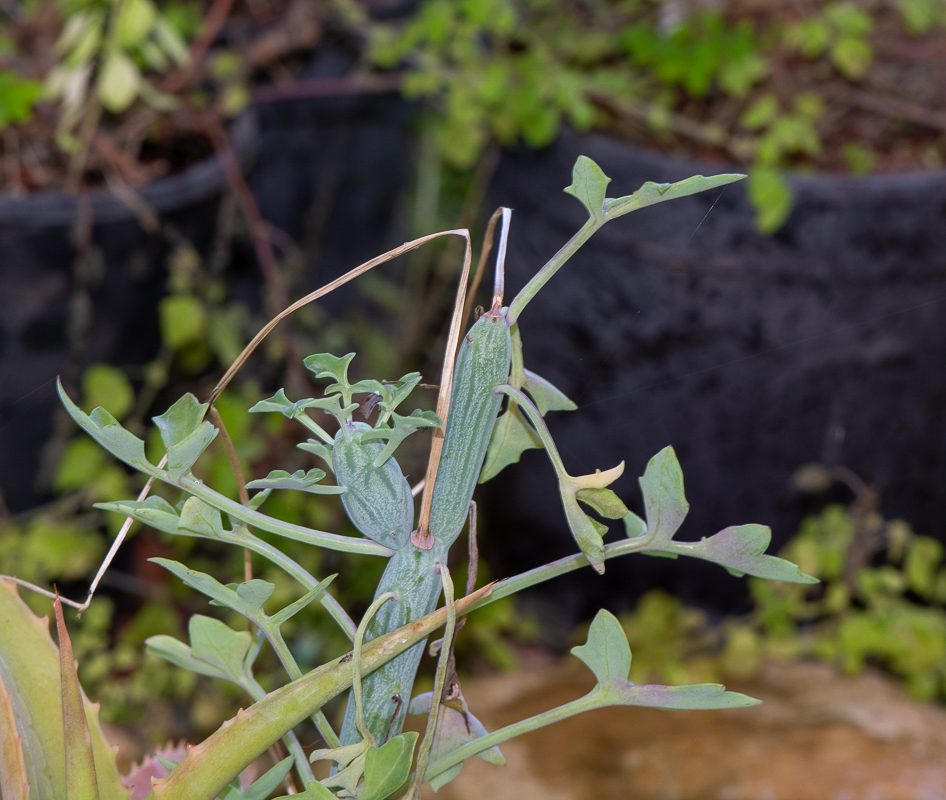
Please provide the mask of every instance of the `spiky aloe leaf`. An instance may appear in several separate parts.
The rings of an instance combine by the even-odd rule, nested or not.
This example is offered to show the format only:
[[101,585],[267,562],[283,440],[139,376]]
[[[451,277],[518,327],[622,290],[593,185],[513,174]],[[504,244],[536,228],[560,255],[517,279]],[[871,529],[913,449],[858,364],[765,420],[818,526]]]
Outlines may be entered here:
[[71,643],[63,615],[61,603],[57,596],[54,606],[59,641],[63,723],[65,739],[65,769],[67,796],[71,800],[99,800],[99,796],[90,731],[86,717]]
[[21,745],[21,737],[18,733],[11,694],[6,688],[0,673],[0,797],[9,800],[29,800],[29,783],[27,779],[25,762]]
[[[0,678],[10,694],[14,718],[21,743],[31,800],[60,800],[73,796],[67,793],[66,753],[59,651],[50,635],[48,618],[38,618],[22,600],[13,581],[0,579]],[[128,796],[115,763],[115,754],[106,741],[98,721],[98,705],[82,697],[90,736],[100,800],[127,800]]]

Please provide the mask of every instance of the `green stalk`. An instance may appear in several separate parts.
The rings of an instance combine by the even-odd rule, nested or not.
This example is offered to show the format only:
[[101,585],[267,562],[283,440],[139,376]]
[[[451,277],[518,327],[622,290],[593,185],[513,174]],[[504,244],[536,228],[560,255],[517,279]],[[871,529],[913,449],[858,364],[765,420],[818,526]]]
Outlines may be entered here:
[[[224,533],[219,540],[249,549],[266,558],[281,568],[289,575],[294,578],[308,591],[314,589],[319,583],[316,579],[296,562],[278,549],[248,532],[241,533]],[[343,631],[351,642],[354,638],[356,627],[353,621],[337,600],[326,591],[320,598],[320,602]]]
[[[297,541],[342,552],[390,557],[394,551],[369,539],[338,535],[312,529],[278,520],[255,511],[211,489],[193,477],[184,476],[176,485],[215,508],[248,525]],[[169,479],[165,471],[155,470],[155,476],[159,479],[174,485]]]
[[[301,678],[303,674],[276,625],[271,626],[260,625],[259,630],[265,635],[291,680],[295,680]],[[318,710],[311,718],[327,745],[332,748],[338,747],[340,743],[336,734],[322,711]],[[260,687],[262,693],[259,697],[254,695],[254,699],[259,700],[266,694]],[[272,626],[276,630],[269,630]],[[303,786],[307,781],[303,779]]]
[[[310,781],[315,780],[307,757],[294,731],[289,731],[282,739],[288,751],[294,758],[294,765],[304,787]],[[249,677],[243,687],[257,703],[266,696],[266,692],[253,677]]]
[[[371,604],[357,630],[355,639],[353,643],[352,658],[353,667],[361,663],[366,629],[380,608],[390,600],[396,599],[396,593],[390,592],[380,596]],[[356,720],[356,725],[363,738],[372,746],[379,746],[366,726],[363,710],[362,682],[361,677],[357,670],[353,670],[352,696],[354,701]]]
[[507,316],[507,324],[514,325],[522,311],[525,307],[538,292],[572,256],[596,231],[606,220],[605,218],[597,219],[589,218],[579,231],[550,259],[516,296],[510,305]]
[[[474,610],[492,602],[517,593],[529,587],[537,585],[564,574],[589,566],[588,561],[584,554],[577,553],[515,576],[496,582],[489,597],[475,603],[470,610]],[[650,543],[650,537],[643,536],[609,544],[604,546],[605,559],[610,559],[631,553],[645,551]]]
[[425,780],[429,780],[483,751],[521,735],[598,707],[594,697],[598,690],[594,690],[590,694],[571,702],[510,725],[467,743],[430,765],[425,774]]

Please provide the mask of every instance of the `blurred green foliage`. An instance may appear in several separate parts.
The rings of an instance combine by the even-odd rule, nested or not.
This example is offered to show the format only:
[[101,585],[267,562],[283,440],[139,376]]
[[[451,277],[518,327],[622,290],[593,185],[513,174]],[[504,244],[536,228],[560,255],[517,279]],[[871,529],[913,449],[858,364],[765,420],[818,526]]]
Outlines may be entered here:
[[[634,652],[635,679],[686,683],[695,679],[750,678],[764,658],[812,658],[835,665],[851,675],[872,664],[900,678],[912,696],[922,700],[946,700],[946,568],[943,544],[930,537],[916,534],[904,520],[885,520],[876,510],[876,498],[870,488],[853,481],[858,491],[850,507],[831,503],[818,514],[805,519],[796,535],[779,554],[822,582],[818,585],[806,586],[749,578],[754,610],[746,617],[710,626],[701,612],[685,607],[680,600],[658,589],[643,596],[634,612],[621,618]],[[835,481],[829,472],[814,464],[795,478],[819,480],[804,489],[821,491]]]
[[[544,147],[555,138],[563,121],[580,131],[610,127],[615,117],[630,118],[650,129],[652,139],[659,142],[668,131],[688,137],[698,147],[712,147],[754,168],[749,197],[757,212],[757,226],[766,233],[779,229],[792,209],[792,195],[780,172],[786,168],[809,166],[825,147],[817,126],[830,98],[808,90],[793,94],[773,76],[773,65],[822,62],[835,77],[852,82],[860,81],[875,58],[871,40],[876,16],[896,12],[908,34],[919,36],[946,22],[946,8],[937,0],[892,0],[870,4],[841,0],[797,6],[787,13],[724,13],[701,5],[686,7],[663,0],[425,0],[407,21],[368,25],[371,57],[378,68],[405,67],[404,91],[410,96],[428,98],[436,109],[444,160],[453,167],[470,168],[491,138],[507,146],[522,141],[531,147]],[[858,175],[870,161],[844,159]],[[870,144],[853,142],[869,152]]]
[[34,105],[39,99],[42,92],[42,84],[32,80],[22,78],[11,69],[0,70],[0,130],[11,124],[17,124],[25,122],[31,117]]
[[758,581],[750,581],[762,645],[777,651],[788,651],[834,663],[847,672],[858,673],[868,663],[878,664],[904,680],[911,694],[920,699],[946,699],[946,568],[942,567],[943,546],[933,538],[915,534],[904,521],[872,518],[865,523],[884,541],[880,559],[851,573],[846,568],[858,545],[856,521],[845,507],[834,505],[804,523],[798,535],[784,551],[784,556],[797,558],[823,581],[817,592],[795,592],[785,584],[764,585]]

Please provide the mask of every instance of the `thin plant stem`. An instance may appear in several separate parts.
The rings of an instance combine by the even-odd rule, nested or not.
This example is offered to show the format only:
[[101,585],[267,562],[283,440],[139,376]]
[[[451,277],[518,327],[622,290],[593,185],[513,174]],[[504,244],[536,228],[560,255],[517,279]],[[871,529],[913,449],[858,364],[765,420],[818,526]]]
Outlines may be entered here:
[[[237,482],[238,494],[241,504],[248,505],[250,499],[244,474],[232,440],[216,407],[210,407],[210,413],[218,427],[230,464]],[[253,577],[251,550],[244,548],[244,581],[249,582]]]
[[[580,552],[509,578],[498,581],[494,584],[492,593],[486,598],[471,606],[470,611],[474,610],[496,600],[513,595],[527,588],[537,585],[564,574],[589,566],[587,558]],[[604,546],[604,559],[609,559],[646,550],[651,543],[651,538],[647,535],[608,544]]]
[[[248,548],[275,564],[296,580],[308,591],[317,587],[320,583],[300,565],[280,550],[250,533],[246,528],[238,529],[234,532],[225,532],[220,540],[235,545]],[[353,621],[333,596],[327,590],[320,598],[320,602],[344,632],[350,641],[354,639],[356,627]]]
[[391,557],[393,551],[366,538],[337,535],[278,520],[248,508],[233,500],[211,489],[193,477],[184,476],[176,483],[170,482],[221,511],[244,523],[281,536],[313,545],[350,553]]
[[[303,673],[278,629],[278,624],[274,630],[269,630],[269,626],[263,626],[259,627],[268,640],[291,680],[295,680],[302,677]],[[330,749],[340,747],[340,740],[321,709],[318,709],[312,716],[312,721]]]
[[592,235],[602,225],[604,220],[597,220],[590,218],[579,231],[554,255],[527,284],[514,299],[510,305],[506,323],[510,325],[516,323],[521,312],[537,293]]
[[457,623],[453,583],[446,564],[440,564],[439,569],[442,581],[447,618],[431,699],[431,703],[424,737],[419,748],[414,775],[408,791],[402,800],[416,800],[427,771],[431,751],[437,735],[440,707],[449,665],[452,657],[453,642]]
[[354,699],[356,711],[356,723],[359,731],[364,739],[373,747],[377,745],[364,720],[363,707],[362,677],[361,673],[362,651],[367,626],[384,603],[396,598],[396,593],[388,592],[377,598],[368,609],[358,627],[353,643],[352,660],[352,692]]
[[546,450],[556,472],[561,477],[570,477],[565,468],[560,455],[541,414],[524,393],[515,387],[506,384],[495,387],[494,392],[506,394],[511,400],[515,399],[517,405],[521,406],[530,419]]
[[497,208],[489,219],[484,235],[476,270],[470,284],[463,312],[464,328],[468,325],[476,294],[482,279],[489,254],[492,250],[494,231],[497,221],[502,217],[503,208]]
[[428,779],[435,777],[471,757],[513,738],[597,707],[593,697],[594,691],[588,695],[558,707],[510,725],[476,739],[458,748],[429,766],[426,775]]

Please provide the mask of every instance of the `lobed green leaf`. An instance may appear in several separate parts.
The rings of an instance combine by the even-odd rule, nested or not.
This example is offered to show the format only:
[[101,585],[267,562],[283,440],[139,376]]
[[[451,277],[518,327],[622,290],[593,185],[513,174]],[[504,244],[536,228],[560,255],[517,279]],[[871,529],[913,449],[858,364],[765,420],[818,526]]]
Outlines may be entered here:
[[723,686],[716,684],[705,684],[671,687],[652,685],[636,685],[627,680],[631,664],[631,651],[621,623],[611,614],[602,608],[592,622],[586,644],[573,648],[571,652],[586,664],[596,676],[598,685],[587,698],[594,706],[629,705],[671,709],[713,709],[755,706],[759,701],[741,694],[727,691]]
[[601,220],[604,216],[604,212],[607,186],[611,180],[594,161],[586,156],[580,155],[573,168],[572,183],[564,191],[578,199],[584,206],[593,220]]
[[499,474],[506,466],[518,462],[523,452],[528,449],[541,449],[543,445],[540,437],[533,427],[529,425],[518,406],[511,402],[506,412],[499,416],[495,423],[488,447],[482,471],[479,477],[479,482],[484,483]]
[[543,417],[550,411],[560,410],[564,411],[577,410],[577,405],[560,390],[550,382],[527,369],[523,369],[525,379],[522,387],[532,398]]
[[151,496],[144,501],[125,500],[106,503],[97,503],[93,507],[103,510],[116,512],[126,516],[130,516],[146,525],[160,531],[176,535],[182,534],[180,527],[180,515],[177,510],[161,497]]
[[193,394],[187,393],[171,406],[165,414],[152,418],[159,430],[168,455],[167,471],[171,481],[176,482],[190,471],[196,461],[217,435],[217,430],[211,423],[202,421],[208,409],[208,405],[199,403]]
[[187,645],[171,636],[161,634],[149,637],[145,640],[146,652],[151,655],[161,658],[183,669],[196,673],[223,680],[230,680],[229,676],[221,670],[193,656],[191,648]]
[[644,474],[639,481],[644,497],[648,535],[652,537],[654,542],[669,542],[681,525],[689,510],[689,505],[685,498],[682,471],[672,447],[666,447],[649,461]]
[[687,196],[704,191],[724,186],[746,178],[744,174],[721,174],[707,177],[697,175],[675,183],[664,183],[646,182],[633,194],[615,199],[604,200],[604,217],[609,220],[651,205]]
[[246,675],[246,659],[251,647],[252,637],[248,631],[235,631],[219,620],[194,614],[189,621],[190,650],[193,657],[217,669],[231,681],[240,685],[244,683]]
[[147,460],[143,441],[122,427],[114,417],[102,408],[95,408],[89,416],[71,401],[57,378],[57,391],[64,406],[72,419],[99,444],[122,461],[148,474],[154,474],[155,469]]
[[571,652],[590,668],[602,686],[620,688],[626,685],[631,665],[631,650],[622,626],[615,616],[603,609],[597,614],[590,627],[586,644],[571,648]]
[[224,536],[226,532],[223,527],[221,512],[203,501],[195,497],[190,497],[185,502],[182,508],[178,527],[182,530],[188,531],[203,537],[215,539]]
[[316,494],[341,494],[346,491],[346,487],[318,484],[327,475],[322,469],[312,469],[307,472],[299,470],[291,474],[284,470],[272,470],[266,478],[254,480],[245,485],[250,489],[289,489],[303,491]]
[[749,574],[766,579],[807,584],[818,583],[817,579],[806,574],[796,565],[786,560],[764,554],[771,541],[771,530],[766,526],[754,524],[729,527],[710,537],[695,543],[674,543],[678,552],[717,563],[737,574]]

